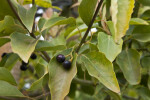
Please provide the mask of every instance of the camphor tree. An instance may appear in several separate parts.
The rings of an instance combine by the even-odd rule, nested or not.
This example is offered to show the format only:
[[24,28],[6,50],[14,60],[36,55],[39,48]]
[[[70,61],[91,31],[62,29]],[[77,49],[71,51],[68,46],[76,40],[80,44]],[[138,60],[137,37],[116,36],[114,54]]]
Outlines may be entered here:
[[[7,43],[10,43],[12,49],[12,53],[3,53],[0,63],[0,100],[150,100],[150,22],[150,0],[0,0],[0,48]],[[42,17],[36,22],[36,12],[39,7],[43,7],[44,11],[48,8],[53,9],[52,16],[48,18]],[[21,71],[20,79],[17,83],[14,76],[11,72],[19,61],[21,64],[19,69],[14,71]],[[26,10],[25,5],[30,5],[30,7]],[[67,6],[63,6],[68,2],[72,2]]]

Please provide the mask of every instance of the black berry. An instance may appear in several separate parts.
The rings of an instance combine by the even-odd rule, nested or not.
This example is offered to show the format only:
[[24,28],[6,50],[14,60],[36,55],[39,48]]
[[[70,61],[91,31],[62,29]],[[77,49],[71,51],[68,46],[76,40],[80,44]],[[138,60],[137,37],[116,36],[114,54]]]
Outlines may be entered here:
[[23,61],[22,61],[22,65],[27,65],[30,64],[25,62]]
[[69,70],[71,67],[71,62],[69,61],[64,61],[63,63],[63,67],[67,70]]
[[3,53],[1,56],[3,58],[6,54],[7,56],[7,53]]
[[58,54],[56,58],[59,63],[63,63],[65,60],[65,56],[61,54],[59,54],[59,56]]
[[20,68],[22,71],[25,71],[29,68],[25,65],[21,65]]
[[37,55],[33,53],[31,53],[33,54],[29,57],[34,60],[35,59],[37,58]]

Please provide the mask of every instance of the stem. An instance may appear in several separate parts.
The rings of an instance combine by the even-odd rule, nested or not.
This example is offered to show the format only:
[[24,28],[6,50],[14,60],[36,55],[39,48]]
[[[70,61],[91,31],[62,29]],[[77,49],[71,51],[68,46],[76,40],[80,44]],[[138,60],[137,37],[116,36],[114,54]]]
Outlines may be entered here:
[[30,33],[30,32],[23,23],[20,18],[18,14],[12,4],[10,0],[7,0],[7,1],[13,12],[19,21],[26,30]]
[[32,0],[32,5],[36,4],[35,3],[35,0]]
[[42,98],[43,97],[50,95],[50,92],[48,92],[46,93],[36,97],[33,98],[36,100],[38,100]]
[[41,52],[47,60],[48,63],[50,60],[51,59],[46,51],[41,51]]
[[[36,36],[32,33],[34,32],[30,33],[30,32],[27,28],[23,23],[20,18],[18,14],[14,8],[10,0],[7,0],[7,1],[15,15],[24,28],[29,32],[31,37],[36,38]],[[42,53],[45,57],[47,60],[48,61],[50,61],[50,58],[46,51],[43,51]],[[32,3],[35,3],[35,1],[33,0]],[[34,31],[34,28],[32,28],[32,31]]]
[[76,51],[76,53],[78,53],[82,45],[85,41],[85,40],[88,35],[89,31],[90,31],[95,20],[98,13],[103,2],[103,0],[101,0],[99,3],[94,15],[90,23],[86,32],[85,33],[85,34],[82,39]]
[[78,83],[78,84],[82,85],[86,86],[84,85],[89,86],[96,86],[98,84],[95,84],[91,81],[79,79],[78,78],[74,78],[72,82],[74,83]]
[[[31,36],[34,38],[36,38],[35,33],[34,35],[35,25],[35,15],[34,18],[32,29]],[[32,0],[32,7],[35,3],[35,0]]]

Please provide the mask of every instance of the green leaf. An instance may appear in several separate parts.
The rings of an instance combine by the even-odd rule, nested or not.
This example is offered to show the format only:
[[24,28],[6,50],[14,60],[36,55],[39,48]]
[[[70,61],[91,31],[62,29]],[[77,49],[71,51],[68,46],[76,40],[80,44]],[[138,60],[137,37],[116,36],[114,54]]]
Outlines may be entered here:
[[141,60],[141,65],[142,67],[147,69],[148,71],[149,76],[150,74],[150,57],[143,57]]
[[45,24],[43,26],[42,31],[48,28],[50,28],[57,25],[69,24],[74,26],[75,24],[76,26],[76,20],[72,17],[68,18],[62,17],[54,17],[52,18],[51,18],[45,22]]
[[9,42],[10,42],[10,39],[8,38],[0,38],[0,47]]
[[21,26],[15,23],[15,20],[10,16],[5,16],[4,20],[0,21],[0,37],[5,36],[9,36],[11,33],[17,31],[15,32],[27,33],[27,31]]
[[140,67],[141,69],[140,60],[140,55],[136,50],[132,49],[127,49],[129,50],[123,50],[119,56],[118,55],[116,62],[117,60],[117,63],[122,71],[124,75],[124,76],[128,82],[132,85],[135,85],[139,83],[141,79],[141,76],[140,69],[141,71]]
[[142,87],[138,87],[137,90],[138,94],[140,95],[143,100],[150,100],[150,90],[148,88],[144,87],[140,86]]
[[150,6],[150,0],[139,0],[137,1],[145,6]]
[[41,31],[46,21],[47,20],[43,18],[40,18],[39,22],[38,20],[38,27],[40,31]]
[[150,24],[146,21],[142,19],[138,18],[131,18],[130,23],[130,25],[148,25]]
[[[52,7],[51,0],[35,0],[36,5],[46,8]],[[31,4],[32,2],[32,0],[24,0],[23,4]]]
[[12,69],[19,59],[19,56],[16,54],[10,54],[3,67],[7,68],[9,71]]
[[46,68],[43,64],[38,63],[35,67],[36,74],[40,77],[42,77],[44,75]]
[[15,19],[15,16],[12,10],[11,9],[11,8],[8,3],[7,0],[1,0],[0,7],[1,7],[0,10],[1,14],[0,12],[0,20],[5,19],[3,18],[7,15],[13,16]]
[[10,72],[5,68],[4,67],[0,67],[0,80],[2,80],[8,82],[8,83],[13,85],[17,85],[17,84],[14,78]]
[[150,25],[146,26],[148,25],[139,25],[141,26],[136,26],[134,29],[132,34],[132,38],[133,38],[141,42],[146,42],[150,41],[150,32],[149,28],[150,30]]
[[114,40],[113,41],[113,37],[102,32],[101,31],[98,35],[98,45],[97,45],[100,52],[104,53],[106,55],[107,59],[111,61],[112,63],[120,52],[121,52],[122,48],[123,41],[121,40],[120,39],[119,44],[116,44]]
[[36,46],[35,50],[38,51],[45,51],[43,50],[47,51],[51,51],[62,50],[66,49],[66,45],[65,47],[66,43],[66,39],[65,39],[63,34],[62,34],[57,37],[53,39],[50,40],[52,41],[39,41],[37,45]]
[[34,50],[36,45],[38,41],[38,40],[26,35],[25,35],[21,33],[15,32],[10,36],[11,40],[11,45],[13,52],[18,54],[21,58],[23,61],[27,63],[29,58],[30,58],[31,55]]
[[33,83],[32,84],[30,88],[29,87],[28,91],[34,91],[40,89],[44,88],[43,87],[44,84],[45,86],[44,81],[44,80],[48,80],[46,81],[48,82],[49,75],[48,77],[49,74],[46,74],[44,75],[38,80]]
[[85,55],[82,55],[81,58],[82,63],[84,64],[89,74],[97,79],[108,88],[113,91],[117,93],[121,92],[120,91],[120,90],[117,79],[116,78],[115,72],[114,72],[112,63],[107,59],[103,53],[99,52],[91,52]]
[[[77,72],[76,64],[76,60],[77,56],[76,54],[73,54],[73,58],[72,65],[71,69],[68,71],[67,71],[64,69],[63,68],[62,64],[59,64],[56,60],[56,56],[53,57],[50,62],[48,67],[49,75],[49,87],[51,92],[51,96],[52,100],[63,100],[64,98],[69,92],[70,87],[72,79],[74,78]],[[60,54],[62,54],[66,56],[67,55],[72,53],[72,49],[68,49],[66,50],[65,50],[59,53]]]
[[111,0],[111,11],[113,12],[112,15],[112,20],[114,25],[115,31],[114,37],[115,41],[116,42],[117,42],[125,35],[127,30],[128,30],[129,26],[129,22],[131,18],[131,15],[133,11],[134,5],[134,0]]
[[148,79],[148,87],[150,90],[150,76]]
[[79,14],[81,18],[87,26],[89,25],[93,17],[95,10],[97,2],[97,0],[82,0],[82,1],[79,7]]
[[122,100],[121,96],[120,95],[109,90],[103,90],[110,95],[112,97],[113,97],[114,100]]
[[113,37],[115,36],[115,30],[114,25],[112,21],[107,21],[106,24],[107,24],[110,31]]
[[32,29],[32,28],[34,21],[34,17],[37,9],[35,4],[32,8],[31,8],[28,10],[23,7],[19,5],[18,6],[18,14],[23,23],[31,33]]
[[0,88],[1,92],[0,90],[0,96],[4,96],[15,97],[24,97],[24,95],[14,86],[4,81],[1,81],[0,79]]
[[86,31],[88,27],[84,24],[82,25],[81,25],[73,30],[69,33],[66,39],[68,39],[73,36],[82,32]]

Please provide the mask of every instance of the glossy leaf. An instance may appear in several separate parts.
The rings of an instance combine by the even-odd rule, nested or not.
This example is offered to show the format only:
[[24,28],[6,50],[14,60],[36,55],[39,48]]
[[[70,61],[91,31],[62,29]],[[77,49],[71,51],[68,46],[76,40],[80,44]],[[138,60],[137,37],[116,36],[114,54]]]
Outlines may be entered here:
[[89,74],[97,79],[108,88],[113,91],[117,93],[121,92],[120,91],[120,90],[117,79],[116,78],[115,72],[114,72],[112,63],[107,59],[103,53],[99,52],[91,52],[85,55],[82,55],[80,60],[82,61],[82,62],[85,66]]
[[1,92],[0,90],[0,96],[4,96],[15,97],[24,97],[24,95],[14,86],[4,81],[0,80],[0,88]]
[[111,61],[112,63],[120,52],[121,52],[122,48],[123,41],[121,40],[120,39],[119,44],[116,44],[115,41],[114,41],[112,36],[105,34],[107,33],[100,32],[98,35],[98,45],[97,45],[100,52],[102,52],[106,55],[107,59]]
[[132,85],[135,85],[139,83],[141,79],[141,74],[140,69],[141,71],[140,59],[140,55],[136,50],[132,49],[127,49],[129,50],[123,50],[119,56],[118,55],[116,62],[117,60],[117,63],[122,71],[124,75],[124,76],[128,82]]
[[55,17],[51,18],[45,22],[45,24],[43,26],[42,31],[48,28],[50,28],[57,25],[69,24],[70,25],[76,25],[76,20],[72,17],[68,18],[62,17]]
[[133,38],[141,42],[146,42],[150,41],[150,32],[149,28],[150,30],[150,25],[139,25],[141,26],[136,26],[133,31],[132,38]]
[[93,17],[95,11],[96,5],[98,0],[82,0],[82,1],[79,7],[79,14],[81,18],[87,26],[89,25]]
[[4,67],[0,67],[0,80],[2,80],[8,82],[8,83],[13,85],[17,85],[17,84],[14,78],[10,72],[5,68]]
[[31,33],[32,29],[32,28],[34,21],[34,17],[37,9],[35,4],[32,8],[31,8],[28,10],[23,7],[19,5],[18,8],[18,14],[21,19],[23,23]]
[[0,38],[0,47],[9,42],[10,42],[10,39],[8,38]]
[[28,60],[30,57],[35,48],[36,44],[37,44],[38,40],[31,37],[23,34],[21,33],[16,32],[14,33],[10,36],[11,40],[11,44],[13,52],[18,54],[24,62],[28,62]]
[[127,30],[128,30],[129,26],[129,22],[131,18],[131,15],[133,11],[134,5],[134,0],[111,0],[111,7],[112,15],[112,19],[114,26],[115,30],[115,34],[114,36],[115,42],[117,42],[125,35]]
[[[73,56],[72,66],[70,70],[68,71],[64,69],[63,68],[62,64],[60,64],[56,61],[56,57],[54,56],[51,60],[48,67],[49,75],[49,85],[51,93],[51,96],[52,100],[64,100],[64,98],[69,92],[70,87],[72,79],[74,78],[77,72],[76,64],[76,60],[77,56],[75,53]],[[72,53],[72,49],[68,49],[66,50],[59,53],[60,54],[67,55]]]

